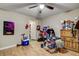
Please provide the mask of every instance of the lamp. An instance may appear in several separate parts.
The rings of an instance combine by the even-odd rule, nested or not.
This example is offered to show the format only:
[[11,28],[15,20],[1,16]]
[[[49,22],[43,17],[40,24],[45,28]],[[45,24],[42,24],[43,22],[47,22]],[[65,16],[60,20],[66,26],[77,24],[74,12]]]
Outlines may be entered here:
[[42,9],[44,8],[44,4],[40,4],[39,6],[41,10]]

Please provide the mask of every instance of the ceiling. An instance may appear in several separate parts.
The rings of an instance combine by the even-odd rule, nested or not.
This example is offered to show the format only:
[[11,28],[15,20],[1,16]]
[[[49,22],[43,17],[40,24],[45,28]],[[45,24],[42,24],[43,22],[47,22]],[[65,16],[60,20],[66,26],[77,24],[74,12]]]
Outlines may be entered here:
[[71,10],[79,8],[79,3],[43,3],[43,4],[52,6],[53,7],[55,8],[52,10],[51,10],[45,7],[44,9],[43,9],[41,14],[39,13],[40,9],[39,6],[35,7],[36,8],[29,9],[29,7],[41,4],[39,3],[0,3],[0,9],[8,11],[16,12],[22,14],[34,17],[39,19],[48,17],[59,13],[71,11]]

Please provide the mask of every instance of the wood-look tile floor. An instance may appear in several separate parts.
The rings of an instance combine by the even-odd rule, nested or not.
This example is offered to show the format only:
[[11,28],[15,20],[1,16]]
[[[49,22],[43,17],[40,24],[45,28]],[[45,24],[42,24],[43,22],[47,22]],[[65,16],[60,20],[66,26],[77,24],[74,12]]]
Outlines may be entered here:
[[0,51],[0,56],[79,56],[79,53],[75,52],[69,50],[68,52],[63,54],[61,53],[55,53],[51,54],[43,49],[44,48],[40,48],[40,43],[36,41],[32,41],[34,42],[30,42],[30,45],[25,47],[19,46],[21,47],[15,47],[3,50]]

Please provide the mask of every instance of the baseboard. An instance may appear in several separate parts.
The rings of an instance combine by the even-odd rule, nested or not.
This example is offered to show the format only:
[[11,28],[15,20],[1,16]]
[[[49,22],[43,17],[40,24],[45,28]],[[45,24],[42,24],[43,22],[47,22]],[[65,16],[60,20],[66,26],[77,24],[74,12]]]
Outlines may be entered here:
[[30,40],[37,41],[37,39],[36,39],[32,39]]
[[9,46],[1,48],[0,49],[1,50],[2,50],[14,47],[16,46],[16,44],[14,45]]

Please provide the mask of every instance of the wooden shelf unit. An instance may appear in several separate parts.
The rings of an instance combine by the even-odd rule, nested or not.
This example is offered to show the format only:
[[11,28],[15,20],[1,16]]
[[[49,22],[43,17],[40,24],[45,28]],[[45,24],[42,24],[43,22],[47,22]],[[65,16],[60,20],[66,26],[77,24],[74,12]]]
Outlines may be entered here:
[[72,31],[73,30],[69,30],[61,29],[60,34],[61,32],[61,37],[64,41],[65,48],[69,49],[73,51],[79,52],[79,48],[78,35],[78,31],[76,30],[75,38],[74,36],[73,38]]

